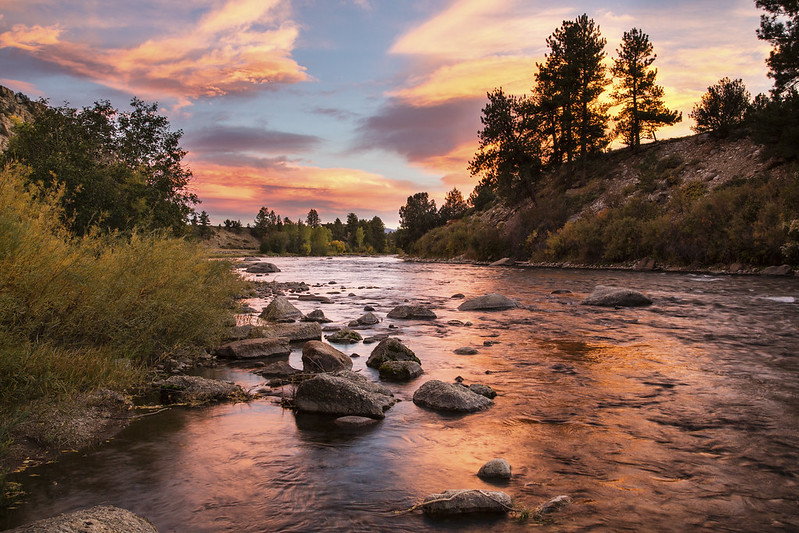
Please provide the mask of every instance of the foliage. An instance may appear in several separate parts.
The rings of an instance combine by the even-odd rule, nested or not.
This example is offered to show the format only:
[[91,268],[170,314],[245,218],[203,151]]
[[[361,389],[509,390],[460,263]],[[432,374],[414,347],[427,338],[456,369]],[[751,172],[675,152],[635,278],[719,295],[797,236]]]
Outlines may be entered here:
[[709,132],[719,137],[727,137],[732,130],[742,125],[750,104],[751,95],[746,89],[741,79],[731,80],[725,76],[716,84],[709,86],[700,103],[695,104],[690,116],[697,124],[691,129],[699,134]]
[[444,222],[460,218],[465,215],[468,208],[467,204],[463,197],[461,192],[456,188],[454,188],[446,194],[444,203],[439,210],[439,217],[443,223]]
[[321,223],[319,215],[316,209],[310,209],[307,215],[306,220],[307,225],[313,228],[318,227]]
[[616,135],[622,138],[625,144],[635,147],[640,145],[642,132],[645,137],[654,139],[656,130],[661,127],[671,125],[681,121],[682,117],[681,113],[668,110],[663,102],[664,92],[663,88],[654,82],[658,71],[650,67],[656,59],[649,36],[636,27],[624,33],[623,38],[611,71],[616,82],[616,86],[612,96],[615,103],[623,107],[616,117]]
[[65,105],[57,108],[42,105],[35,108],[33,120],[19,124],[0,160],[0,164],[15,161],[23,162],[31,167],[30,182],[43,184],[46,191],[51,189],[63,183],[62,212],[72,232],[81,235],[92,232],[95,227],[108,232],[116,230],[130,232],[137,228],[141,230],[168,229],[177,234],[182,234],[197,197],[187,189],[192,173],[181,163],[186,153],[178,144],[183,131],[171,132],[166,117],[157,114],[157,104],[148,104],[136,98],[131,101],[132,111],[120,112],[107,101],[96,102],[93,107],[85,107],[80,111]]
[[795,0],[756,0],[756,6],[765,10],[768,14],[761,15],[761,24],[757,33],[759,38],[770,42],[774,46],[767,60],[770,69],[769,74],[775,81],[774,95],[778,97],[793,93],[799,80],[799,2]]
[[397,246],[407,251],[412,243],[416,241],[429,230],[439,225],[440,220],[438,215],[438,211],[435,204],[435,200],[429,199],[427,192],[421,192],[408,197],[405,206],[401,207],[399,211],[400,221],[400,228],[397,233]]

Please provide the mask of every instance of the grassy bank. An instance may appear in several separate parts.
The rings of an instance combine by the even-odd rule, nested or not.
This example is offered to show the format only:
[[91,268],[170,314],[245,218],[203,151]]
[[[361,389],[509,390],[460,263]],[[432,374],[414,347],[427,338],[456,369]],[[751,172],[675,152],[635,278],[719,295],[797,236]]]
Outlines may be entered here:
[[0,463],[9,448],[17,424],[36,414],[31,410],[53,400],[65,400],[102,388],[124,391],[140,384],[153,364],[174,351],[217,344],[233,311],[236,296],[245,288],[224,261],[209,261],[204,247],[178,239],[153,234],[105,235],[90,233],[77,239],[68,231],[59,204],[59,193],[47,193],[25,186],[26,168],[15,166],[0,169]]

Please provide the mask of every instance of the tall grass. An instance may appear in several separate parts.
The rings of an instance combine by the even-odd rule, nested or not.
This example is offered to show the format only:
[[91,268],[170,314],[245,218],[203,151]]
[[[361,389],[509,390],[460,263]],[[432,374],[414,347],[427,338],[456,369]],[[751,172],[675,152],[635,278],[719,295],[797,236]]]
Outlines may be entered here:
[[69,233],[59,205],[59,191],[49,193],[27,185],[27,170],[19,165],[0,168],[0,413],[0,423],[27,402],[46,396],[68,395],[104,387],[120,390],[141,381],[145,369],[166,353],[187,346],[209,346],[218,342],[233,311],[235,296],[243,292],[243,283],[232,273],[227,262],[209,260],[201,247],[183,240],[154,234],[112,235],[89,234],[78,239]]

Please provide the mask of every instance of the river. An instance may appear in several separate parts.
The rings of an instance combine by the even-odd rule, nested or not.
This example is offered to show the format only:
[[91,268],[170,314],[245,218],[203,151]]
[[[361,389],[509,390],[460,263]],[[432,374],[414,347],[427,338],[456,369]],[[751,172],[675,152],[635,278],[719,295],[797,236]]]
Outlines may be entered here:
[[[319,307],[338,325],[359,317],[370,304],[383,321],[363,335],[392,331],[419,356],[426,374],[407,384],[389,386],[400,400],[379,424],[356,430],[339,428],[323,417],[298,417],[271,398],[199,408],[176,408],[137,420],[105,446],[69,455],[16,477],[28,493],[22,505],[0,517],[0,526],[6,527],[96,504],[114,504],[149,518],[161,532],[270,531],[524,531],[535,525],[547,531],[799,531],[799,279],[791,278],[484,267],[403,262],[393,257],[345,258],[274,258],[282,272],[257,279],[305,282],[334,303],[294,302],[304,313]],[[518,505],[532,508],[558,495],[568,495],[573,502],[540,524],[504,518],[433,521],[417,511],[398,515],[429,494],[453,488],[477,488],[507,491]],[[491,385],[500,394],[487,412],[449,417],[419,407],[410,400],[414,391],[428,379],[455,380]],[[640,290],[655,301],[650,307],[619,310],[578,305],[596,285],[616,285]],[[525,308],[496,312],[458,312],[454,293],[476,296],[496,292],[519,300]],[[514,468],[512,481],[499,485],[478,479],[474,473],[487,461],[502,456]],[[433,322],[385,319],[389,309],[406,301],[430,307],[439,317]],[[265,382],[246,367],[217,367],[211,374],[251,388]],[[376,372],[364,365],[373,346],[359,344],[339,348],[355,357],[354,368],[376,381]],[[455,355],[454,348],[477,347],[477,355]],[[299,345],[289,357],[293,366],[301,367]],[[259,310],[268,302],[255,299],[249,303]],[[453,319],[472,325],[449,325]]]

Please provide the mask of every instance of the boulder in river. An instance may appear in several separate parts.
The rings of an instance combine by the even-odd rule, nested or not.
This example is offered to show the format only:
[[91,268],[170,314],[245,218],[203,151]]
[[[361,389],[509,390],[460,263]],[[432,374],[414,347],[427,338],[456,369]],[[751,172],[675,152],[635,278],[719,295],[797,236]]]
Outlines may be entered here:
[[519,302],[516,301],[499,294],[493,293],[482,296],[465,300],[458,308],[459,311],[488,310],[502,310],[515,308],[519,307]]
[[219,347],[214,352],[217,357],[228,359],[249,359],[270,357],[277,356],[288,356],[291,351],[288,337],[272,337],[270,338],[253,338],[230,342]]
[[581,302],[582,305],[587,305],[609,307],[624,307],[647,306],[653,304],[652,300],[636,290],[607,286],[598,285],[590,295]]
[[107,505],[102,505],[62,514],[49,518],[36,521],[9,531],[9,533],[158,533],[156,527],[148,520],[125,509]]
[[433,311],[421,306],[400,305],[391,310],[387,315],[388,318],[397,319],[421,319],[425,320],[432,319],[436,319],[437,315]]
[[453,351],[455,354],[460,355],[475,355],[479,353],[479,352],[476,348],[470,347],[462,347],[454,350]]
[[386,361],[379,366],[379,373],[380,379],[387,381],[402,382],[411,380],[423,374],[420,364],[414,361]]
[[403,344],[400,340],[393,337],[389,337],[381,341],[372,351],[366,363],[367,367],[378,369],[385,361],[412,361],[421,364],[421,362],[412,350]]
[[290,342],[302,342],[312,340],[321,340],[322,336],[322,329],[319,323],[311,322],[303,322],[299,323],[283,323],[266,325],[261,328],[259,333],[263,337],[283,337],[288,338]]
[[298,369],[294,368],[286,361],[278,361],[270,364],[261,369],[254,371],[254,373],[268,378],[286,378],[302,372]]
[[297,388],[295,396],[295,408],[300,412],[326,414],[341,416],[360,416],[381,419],[385,417],[384,413],[396,402],[390,392],[385,388],[354,376],[353,372],[344,372],[339,374],[321,374],[302,382]]
[[372,312],[368,312],[357,319],[350,322],[348,325],[350,327],[371,326],[379,323],[380,319]]
[[302,352],[303,372],[332,372],[351,369],[353,365],[351,358],[342,352],[331,346],[320,341],[313,340],[306,342],[303,346]]
[[298,296],[298,301],[311,301],[326,304],[331,304],[334,302],[328,297],[319,295],[309,294],[302,294]]
[[329,342],[339,344],[354,344],[359,342],[362,340],[362,336],[357,332],[348,328],[343,328],[326,337]]
[[512,473],[510,464],[504,459],[498,458],[487,462],[478,471],[477,476],[484,479],[505,480],[511,479]]
[[305,322],[328,323],[332,321],[326,317],[324,313],[321,309],[317,309],[312,311],[303,317],[301,320]]
[[265,262],[258,262],[248,266],[246,269],[246,272],[251,273],[261,274],[268,273],[276,273],[281,271],[277,266],[271,263]]
[[425,514],[434,517],[444,517],[458,515],[480,513],[506,513],[513,509],[511,497],[506,492],[472,489],[463,489],[459,490],[447,490],[443,492],[429,495],[423,500],[422,507]]
[[152,385],[161,390],[161,403],[184,403],[197,404],[216,401],[224,401],[236,396],[245,394],[240,386],[219,380],[209,379],[198,376],[176,375],[163,380],[155,381]]
[[413,402],[417,405],[439,411],[467,413],[483,410],[493,405],[493,401],[479,394],[460,384],[451,384],[438,380],[432,380],[423,384],[413,395]]
[[779,266],[771,266],[764,268],[761,272],[762,275],[777,276],[792,276],[794,273],[793,269],[788,265],[783,265]]
[[496,398],[497,394],[495,390],[491,387],[487,385],[477,383],[469,384],[469,389],[473,392],[490,399]]
[[287,298],[283,296],[276,296],[268,306],[264,309],[260,315],[262,319],[273,322],[293,322],[302,318],[303,316],[302,312],[289,302]]

